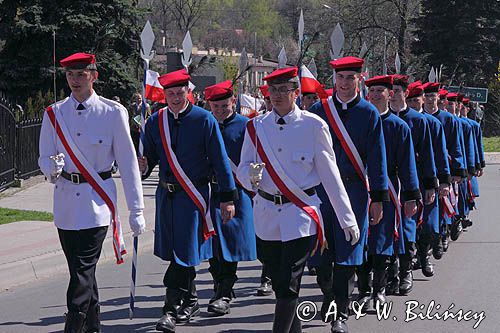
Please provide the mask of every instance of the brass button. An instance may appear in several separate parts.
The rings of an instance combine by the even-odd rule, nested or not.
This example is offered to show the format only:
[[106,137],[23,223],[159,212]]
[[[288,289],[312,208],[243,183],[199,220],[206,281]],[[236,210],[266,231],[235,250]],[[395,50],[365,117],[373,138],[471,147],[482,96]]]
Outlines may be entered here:
[[283,150],[280,148],[278,148],[278,152],[281,152]]
[[80,136],[82,134],[78,132],[77,135],[78,136]]

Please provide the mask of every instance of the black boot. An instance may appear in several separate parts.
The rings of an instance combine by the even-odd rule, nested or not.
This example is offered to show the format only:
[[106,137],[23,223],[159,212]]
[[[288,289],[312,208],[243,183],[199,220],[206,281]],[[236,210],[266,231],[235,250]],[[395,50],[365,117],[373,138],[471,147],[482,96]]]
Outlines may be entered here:
[[200,311],[199,303],[198,302],[198,298],[194,281],[192,281],[189,289],[184,295],[181,307],[177,313],[176,322],[179,323],[189,322],[192,317],[199,315]]
[[400,284],[399,271],[399,259],[397,255],[394,255],[391,259],[388,270],[386,293],[386,295],[395,295],[398,293]]
[[333,266],[329,265],[322,265],[317,268],[317,276],[316,280],[323,294],[323,298],[322,305],[320,311],[321,320],[324,322],[331,322],[332,318],[326,318],[326,314],[327,314],[331,304],[334,300],[333,281]]
[[184,292],[178,289],[168,288],[166,294],[165,300],[165,304],[163,308],[163,315],[157,323],[156,328],[157,331],[166,332],[172,333],[175,332],[176,320],[177,314],[181,307],[183,296],[184,298]]
[[424,276],[428,277],[432,277],[434,274],[433,266],[430,262],[430,255],[429,253],[430,249],[430,245],[432,241],[432,235],[428,234],[421,234],[417,243],[417,256],[419,257],[421,265],[421,269]]
[[371,298],[371,293],[372,289],[370,285],[370,271],[360,266],[360,269],[357,270],[357,275],[358,279],[357,283],[359,295],[356,301],[362,307],[362,311],[364,312],[368,311]]
[[450,229],[448,225],[445,225],[445,233],[441,238],[442,245],[443,247],[443,251],[446,252],[448,251],[449,243],[449,238],[450,232],[449,228]]
[[451,226],[450,233],[450,238],[453,242],[454,241],[458,240],[459,237],[462,232],[463,229],[462,224],[462,217],[455,216]]
[[218,315],[222,315],[230,313],[230,301],[232,300],[233,292],[233,286],[235,281],[233,280],[226,279],[217,284],[217,292],[213,300],[210,301],[207,311],[210,313]]
[[436,260],[440,260],[442,258],[444,251],[442,242],[441,237],[441,235],[435,235],[434,237],[432,250],[433,256]]
[[100,333],[100,307],[101,306],[97,305],[91,309],[87,312],[86,323],[85,323],[83,332],[86,333]]
[[295,297],[291,298],[282,298],[278,299],[275,308],[275,315],[273,323],[273,333],[283,333],[290,332],[295,317],[296,307],[299,300]]
[[83,332],[83,327],[85,322],[86,316],[86,314],[82,312],[78,312],[70,311],[66,314],[65,321],[64,333],[79,333]]
[[265,280],[267,281],[263,281],[257,289],[257,296],[267,296],[272,295],[273,292],[272,288],[272,284],[270,280],[269,281]]
[[387,267],[378,267],[373,269],[373,305],[376,310],[377,308],[377,303],[380,306],[387,302],[385,289],[387,284]]
[[472,226],[473,224],[472,220],[468,219],[469,218],[464,218],[462,221],[462,226],[464,231],[467,228]]
[[399,261],[400,263],[400,270],[399,275],[400,279],[399,290],[399,294],[403,296],[408,295],[412,290],[413,286],[412,263],[412,259],[409,253],[401,256]]
[[332,322],[331,332],[334,333],[347,333],[348,331],[347,325],[346,322],[348,318],[349,304],[349,300],[338,300],[337,303],[337,318],[333,321]]

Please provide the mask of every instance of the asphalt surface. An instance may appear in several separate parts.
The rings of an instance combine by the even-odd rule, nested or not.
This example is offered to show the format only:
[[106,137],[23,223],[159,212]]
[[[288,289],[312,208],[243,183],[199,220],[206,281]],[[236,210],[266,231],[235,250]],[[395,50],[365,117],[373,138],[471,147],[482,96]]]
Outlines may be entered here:
[[[434,278],[425,278],[419,270],[414,272],[415,286],[411,295],[405,297],[391,296],[392,310],[387,319],[378,320],[376,314],[369,314],[361,318],[350,317],[348,324],[350,332],[500,332],[500,290],[498,286],[500,275],[500,215],[498,211],[500,203],[500,165],[489,165],[484,176],[480,180],[481,197],[478,201],[479,209],[471,214],[474,224],[457,242],[452,242],[448,253],[439,261],[433,260],[436,264]],[[155,321],[160,317],[164,294],[162,280],[167,264],[147,252],[138,258],[139,267],[135,317],[132,321],[128,317],[128,298],[130,279],[130,259],[125,265],[117,266],[111,262],[98,266],[98,278],[102,308],[102,332],[154,332]],[[176,332],[239,332],[270,332],[274,313],[274,297],[256,297],[255,292],[259,282],[260,266],[258,262],[240,263],[235,291],[237,298],[232,302],[230,314],[223,317],[209,317],[205,309],[212,294],[212,282],[205,263],[198,268],[197,282],[202,314],[187,325],[178,326]],[[69,280],[65,272],[0,292],[0,332],[61,332],[63,328],[63,314],[65,310],[65,291]],[[322,297],[313,277],[305,273],[302,284],[301,301],[311,301],[320,307]],[[313,320],[303,324],[303,332],[329,332],[329,326],[321,322],[318,313]],[[444,315],[447,308],[456,318],[438,319],[438,315]],[[434,308],[429,310],[429,317],[425,315],[434,300]],[[308,314],[304,308],[301,313]]]

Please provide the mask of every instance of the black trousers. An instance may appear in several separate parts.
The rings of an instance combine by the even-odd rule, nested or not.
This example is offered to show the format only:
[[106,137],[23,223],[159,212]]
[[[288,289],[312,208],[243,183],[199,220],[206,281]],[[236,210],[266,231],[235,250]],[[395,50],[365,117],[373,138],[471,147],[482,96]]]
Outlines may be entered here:
[[229,280],[234,283],[237,279],[237,274],[236,276],[238,262],[229,262],[224,259],[219,239],[216,235],[212,240],[213,248],[213,257],[209,261],[209,270],[215,282],[219,283],[224,280]]
[[59,239],[68,264],[68,268],[70,273],[70,280],[67,292],[67,307],[69,312],[77,312],[88,313],[96,310],[97,306],[99,305],[97,281],[95,276],[96,266],[100,256],[104,239],[105,239],[108,226],[79,230],[66,230],[58,229]]
[[272,283],[272,287],[275,292],[277,299],[288,298],[297,298],[299,294],[300,288],[301,280],[307,260],[311,253],[317,236],[313,235],[284,242],[280,241],[267,241],[257,238],[257,247],[261,255],[261,259],[268,270]]
[[165,287],[168,288],[181,290],[186,292],[190,290],[196,276],[195,267],[186,267],[178,264],[174,261],[171,261],[168,268],[165,273],[163,281]]

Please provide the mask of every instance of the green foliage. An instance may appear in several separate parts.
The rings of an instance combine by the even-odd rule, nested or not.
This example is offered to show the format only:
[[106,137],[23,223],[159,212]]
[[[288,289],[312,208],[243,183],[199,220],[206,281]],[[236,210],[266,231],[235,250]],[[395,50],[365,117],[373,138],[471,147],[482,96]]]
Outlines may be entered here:
[[[97,2],[33,0],[3,0],[0,16],[0,40],[5,40],[4,48],[0,52],[0,88],[21,101],[33,96],[38,91],[53,91],[53,31],[56,31],[56,57],[57,61],[75,52],[95,52],[100,80],[96,87],[97,92],[107,97],[117,95],[128,99],[135,89],[137,82],[136,68],[141,64],[138,49],[138,36],[142,27],[141,12],[133,5],[133,1],[119,0]],[[65,78],[62,71],[57,70],[57,88],[66,87]]]
[[0,225],[14,222],[23,221],[53,221],[53,214],[45,212],[34,211],[0,208]]
[[221,66],[224,74],[224,80],[233,80],[238,74],[238,66],[233,62],[229,59],[225,58],[222,62],[220,66]]
[[496,136],[497,137],[485,137],[483,138],[484,150],[486,152],[500,152],[500,137]]

